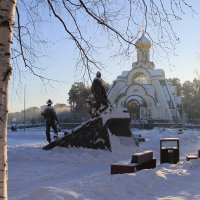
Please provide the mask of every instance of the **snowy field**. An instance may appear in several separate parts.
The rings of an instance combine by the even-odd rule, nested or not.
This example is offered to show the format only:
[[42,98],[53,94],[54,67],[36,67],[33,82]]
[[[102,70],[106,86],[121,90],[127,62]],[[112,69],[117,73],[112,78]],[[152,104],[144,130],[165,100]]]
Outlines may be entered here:
[[[57,147],[51,150],[47,151],[41,149],[46,144],[44,130],[28,129],[26,131],[22,130],[8,133],[9,178],[9,200],[105,200],[176,200],[187,200],[200,199],[200,159],[189,161],[184,160],[187,154],[197,153],[198,147],[200,150],[200,131],[196,130],[184,130],[184,133],[180,135],[177,129],[165,129],[165,132],[158,128],[150,130],[140,130],[134,129],[132,134],[141,134],[147,141],[141,144],[138,148],[130,138],[120,138],[115,136],[111,136],[111,143],[113,152],[107,152],[103,150],[96,150],[80,148],[65,148]],[[110,175],[110,165],[115,162],[125,160],[130,160],[133,153],[144,151],[145,150],[153,150],[154,156],[157,160],[157,167],[153,169],[144,170],[131,174]],[[160,139],[165,137],[178,137],[180,140],[180,162],[175,165],[165,163],[160,165],[160,155],[159,151]]]

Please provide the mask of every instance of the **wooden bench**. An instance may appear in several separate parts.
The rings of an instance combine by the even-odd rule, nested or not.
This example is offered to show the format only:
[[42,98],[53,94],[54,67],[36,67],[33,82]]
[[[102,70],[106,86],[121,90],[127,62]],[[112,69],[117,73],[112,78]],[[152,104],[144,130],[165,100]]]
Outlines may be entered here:
[[113,163],[115,164],[111,164],[111,174],[121,174],[128,173],[132,173],[136,172],[136,165],[138,164],[128,163]]
[[151,151],[143,151],[145,152],[136,153],[132,155],[131,163],[134,163],[141,164],[153,159],[153,152]]
[[139,171],[143,169],[148,169],[157,167],[156,166],[156,160],[157,159],[153,158],[153,152],[151,151],[144,151],[146,152],[137,153],[132,155],[131,163],[130,161],[123,161],[116,163],[111,164],[111,174],[118,174],[129,173],[133,173]]

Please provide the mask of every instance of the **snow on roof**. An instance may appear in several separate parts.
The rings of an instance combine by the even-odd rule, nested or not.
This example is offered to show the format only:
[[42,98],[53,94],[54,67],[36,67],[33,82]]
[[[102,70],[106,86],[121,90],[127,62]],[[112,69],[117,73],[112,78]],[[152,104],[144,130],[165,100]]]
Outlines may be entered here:
[[123,87],[119,92],[119,96],[121,94],[125,94],[126,91],[129,86],[130,85]]
[[147,69],[151,75],[151,77],[165,77],[164,70],[162,69]]
[[148,95],[149,95],[153,97],[155,97],[155,90],[153,86],[151,85],[143,85],[143,86],[145,89]]
[[122,79],[127,78],[128,74],[130,71],[124,71],[120,74],[122,75],[117,76],[117,79]]

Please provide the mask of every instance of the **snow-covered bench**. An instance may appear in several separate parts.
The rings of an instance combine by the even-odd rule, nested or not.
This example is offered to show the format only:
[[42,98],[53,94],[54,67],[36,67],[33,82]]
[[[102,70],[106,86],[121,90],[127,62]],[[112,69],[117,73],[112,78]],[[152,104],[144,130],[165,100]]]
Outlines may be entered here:
[[192,159],[196,159],[200,158],[200,148],[198,151],[198,154],[187,155],[186,158],[187,162],[188,161]]
[[143,169],[148,169],[157,167],[156,166],[156,160],[157,159],[153,158],[153,152],[151,151],[146,151],[138,153],[132,155],[131,163],[130,161],[121,161],[117,163],[113,163],[111,166],[111,174],[118,174],[129,173],[133,173]]
[[187,162],[188,161],[192,159],[198,159],[199,158],[198,155],[194,154],[196,155],[187,155],[186,158]]

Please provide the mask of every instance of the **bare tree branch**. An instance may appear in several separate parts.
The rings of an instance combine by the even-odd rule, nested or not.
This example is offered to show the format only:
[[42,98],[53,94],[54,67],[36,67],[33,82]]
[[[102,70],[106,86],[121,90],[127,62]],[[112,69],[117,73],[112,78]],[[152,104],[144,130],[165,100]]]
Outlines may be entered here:
[[[32,44],[45,43],[45,41],[40,40],[37,34],[39,34],[36,24],[39,24],[41,21],[51,23],[51,15],[53,12],[53,17],[59,21],[64,30],[70,38],[79,52],[76,66],[82,74],[84,76],[88,75],[90,79],[94,69],[100,70],[103,66],[99,61],[98,57],[100,50],[106,47],[107,48],[114,49],[114,56],[120,56],[124,59],[131,58],[130,56],[135,52],[135,41],[140,37],[142,20],[144,18],[144,32],[150,39],[154,47],[161,49],[168,58],[170,54],[174,54],[175,50],[175,45],[179,42],[179,38],[173,28],[173,21],[181,20],[181,15],[185,13],[186,7],[194,13],[195,13],[192,7],[184,0],[171,0],[167,3],[162,0],[157,1],[153,0],[146,1],[144,0],[131,0],[125,1],[117,0],[114,3],[110,0],[78,0],[74,1],[70,0],[49,0],[45,1],[41,0],[34,0],[27,2],[23,0],[20,0],[21,6],[27,14],[27,24],[22,24],[17,28],[19,36],[14,37],[19,41],[20,52],[18,52],[12,57],[17,60],[21,55],[25,66],[32,72],[36,66],[31,58],[38,58],[40,54],[36,55],[34,47]],[[45,15],[41,15],[40,11],[49,8],[49,17]],[[106,38],[105,42],[96,41],[102,36],[103,40]],[[23,38],[30,38],[29,44]],[[94,28],[91,31],[91,24]],[[96,32],[98,36],[95,37]]]
[[18,9],[18,7],[16,7],[17,18],[18,26],[18,34],[19,38],[18,36],[20,47],[20,51],[22,52],[18,55],[21,55],[24,63],[24,66],[28,68],[31,72],[34,75],[38,77],[43,81],[43,80],[52,81],[57,81],[59,80],[50,79],[46,77],[40,75],[36,73],[35,72],[33,69],[34,67],[31,62],[31,61],[26,58],[24,52],[22,40],[21,35],[21,30],[20,19],[20,15]]

